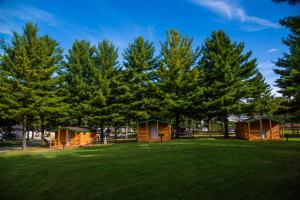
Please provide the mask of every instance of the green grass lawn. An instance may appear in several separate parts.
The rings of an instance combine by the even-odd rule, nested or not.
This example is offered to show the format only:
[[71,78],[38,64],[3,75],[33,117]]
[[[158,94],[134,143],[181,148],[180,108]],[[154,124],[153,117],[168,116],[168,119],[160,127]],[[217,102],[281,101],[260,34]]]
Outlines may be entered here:
[[300,199],[300,142],[253,142],[238,140],[231,140],[184,139],[163,143],[138,144],[134,143],[81,148],[63,151],[41,152],[13,152],[0,154],[0,199],[72,199],[152,199],[276,199]]

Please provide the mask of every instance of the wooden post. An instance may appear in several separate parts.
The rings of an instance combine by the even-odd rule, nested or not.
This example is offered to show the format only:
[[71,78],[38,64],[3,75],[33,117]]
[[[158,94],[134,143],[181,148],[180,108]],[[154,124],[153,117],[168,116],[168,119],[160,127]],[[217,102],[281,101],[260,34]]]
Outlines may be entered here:
[[137,142],[139,142],[138,139],[138,133],[139,135],[138,129],[139,125],[137,123],[136,132],[136,136]]
[[251,131],[250,126],[250,122],[248,122],[248,140],[250,140],[250,133]]
[[284,138],[284,123],[282,121],[282,138]]
[[65,139],[64,150],[67,145],[68,141],[68,129],[66,129]]
[[158,121],[156,121],[157,123],[157,138],[159,133],[158,125]]
[[149,133],[148,126],[148,122],[146,122],[146,126],[147,136],[147,140],[149,140]]
[[58,135],[56,143],[57,143],[57,148],[58,148],[60,140],[60,129],[58,129]]
[[51,131],[50,133],[50,137],[49,141],[50,139],[49,147],[51,148],[52,139],[51,135]]
[[79,146],[81,146],[82,142],[82,132],[78,132],[77,134],[79,134]]
[[261,141],[262,139],[262,123],[261,114],[260,117],[260,121],[259,119],[260,123],[260,131]]
[[270,118],[269,122],[270,128],[270,139],[272,140],[273,139],[272,136],[272,123]]
[[172,128],[170,124],[168,124],[168,132],[171,139],[172,139]]

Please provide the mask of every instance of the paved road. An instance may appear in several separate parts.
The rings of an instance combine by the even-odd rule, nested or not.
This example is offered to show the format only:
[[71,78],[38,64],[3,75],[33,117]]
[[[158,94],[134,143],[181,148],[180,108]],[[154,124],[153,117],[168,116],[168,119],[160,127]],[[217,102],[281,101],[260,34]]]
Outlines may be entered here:
[[[11,146],[6,146],[0,147],[0,153],[3,153],[9,151],[20,150],[22,149],[21,145],[9,145]],[[45,147],[40,147],[40,146],[41,140],[37,139],[33,139],[35,140],[29,140],[31,141],[27,142],[27,147],[30,148],[35,148],[39,147],[39,148],[43,148]]]

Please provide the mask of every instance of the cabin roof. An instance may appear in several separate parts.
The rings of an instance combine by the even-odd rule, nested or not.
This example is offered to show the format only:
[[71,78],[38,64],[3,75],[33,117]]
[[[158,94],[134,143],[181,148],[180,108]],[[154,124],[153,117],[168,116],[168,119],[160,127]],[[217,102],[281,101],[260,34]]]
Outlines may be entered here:
[[142,124],[148,122],[158,122],[166,124],[168,124],[170,123],[166,120],[158,118],[150,118],[150,119],[143,121],[142,121],[137,124]]
[[[260,120],[259,118],[249,118],[251,119],[247,119],[242,121],[236,122],[239,123],[250,123],[255,122]],[[281,123],[282,121],[272,118],[266,117],[262,117],[261,120],[266,120],[270,120],[276,122]]]
[[91,130],[87,128],[77,127],[59,127],[60,130],[70,130],[76,132],[90,132]]

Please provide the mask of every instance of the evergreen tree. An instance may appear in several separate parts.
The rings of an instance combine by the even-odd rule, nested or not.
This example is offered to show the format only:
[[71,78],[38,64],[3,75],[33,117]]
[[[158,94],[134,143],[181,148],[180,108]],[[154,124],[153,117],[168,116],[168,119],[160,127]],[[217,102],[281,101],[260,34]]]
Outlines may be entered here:
[[204,90],[205,98],[206,99],[204,105],[207,110],[212,111],[210,115],[218,116],[224,123],[225,131],[225,137],[228,137],[228,115],[232,113],[241,112],[242,110],[242,105],[247,97],[251,97],[251,88],[249,83],[257,72],[256,65],[256,59],[250,59],[251,55],[251,52],[243,53],[244,49],[244,43],[232,43],[229,37],[222,31],[213,31],[210,39],[206,39],[202,51],[203,55],[200,62],[203,81],[203,85],[206,89]]
[[175,118],[175,128],[177,131],[179,130],[180,118],[183,115],[189,115],[190,111],[189,109],[192,104],[192,102],[189,97],[191,93],[196,85],[199,77],[199,71],[197,65],[197,61],[200,55],[200,48],[193,49],[193,39],[188,38],[188,36],[183,36],[175,30],[171,30],[167,32],[167,38],[165,42],[161,43],[161,58],[158,73],[158,78],[160,89],[160,93],[162,97],[163,103],[162,107],[164,107],[171,116],[169,117]]
[[[287,111],[297,116],[299,116],[300,112],[300,19],[299,15],[294,17],[287,17],[282,20],[280,20],[280,24],[290,29],[291,32],[286,39],[283,40],[283,42],[289,49],[289,53],[285,53],[282,58],[279,58],[275,64],[279,67],[274,70],[276,74],[280,75],[279,79],[276,80],[277,85],[280,89],[278,92],[282,94],[285,99],[286,97],[289,101],[287,105],[288,107]],[[299,120],[300,118],[296,118]]]
[[99,75],[100,85],[102,89],[102,93],[105,98],[105,105],[101,104],[101,101],[94,101],[93,106],[94,107],[93,112],[94,120],[95,124],[100,123],[101,127],[101,139],[103,139],[103,132],[104,124],[110,123],[110,126],[112,121],[115,117],[117,117],[115,113],[116,111],[112,105],[113,103],[113,99],[115,98],[113,90],[115,89],[114,83],[119,70],[118,60],[118,50],[112,43],[105,39],[99,44],[96,53],[96,67]]
[[157,60],[154,56],[155,49],[153,43],[145,41],[143,37],[139,36],[134,41],[134,42],[129,44],[128,48],[124,50],[123,56],[124,60],[124,67],[123,78],[122,82],[127,89],[123,88],[123,91],[128,93],[124,94],[127,98],[124,107],[127,111],[127,120],[138,120],[147,119],[151,117],[151,112],[155,107],[156,103],[156,99],[154,97],[154,71],[157,65]]
[[[3,44],[3,58],[1,70],[1,76],[3,80],[1,83],[1,96],[3,97],[1,105],[6,104],[4,109],[2,105],[0,110],[15,119],[22,124],[23,129],[22,140],[22,149],[26,148],[26,132],[30,126],[29,122],[35,120],[37,115],[40,117],[58,106],[57,104],[58,100],[54,94],[47,89],[55,87],[52,78],[56,70],[58,64],[62,58],[62,50],[58,47],[58,43],[46,35],[44,36],[38,36],[38,28],[31,23],[27,23],[23,30],[22,36],[15,32],[13,34],[12,44],[10,45]],[[51,104],[52,100],[57,102],[55,104]]]
[[248,83],[249,85],[249,95],[247,99],[247,104],[245,104],[245,108],[248,112],[249,114],[253,114],[253,112],[258,113],[262,116],[265,115],[272,116],[274,112],[276,112],[278,108],[279,105],[276,105],[278,102],[275,97],[271,95],[271,89],[270,85],[266,82],[263,76],[259,71]]
[[66,106],[63,101],[65,96],[60,96],[58,84],[60,79],[56,74],[56,73],[60,66],[63,58],[62,53],[62,49],[58,47],[58,43],[54,40],[47,36],[46,36],[41,39],[42,41],[37,51],[37,55],[35,61],[37,65],[43,65],[43,73],[40,74],[39,78],[36,82],[33,93],[36,97],[35,102],[35,106],[37,114],[39,117],[41,125],[41,144],[44,145],[44,139],[45,127],[47,119],[51,118],[53,114],[58,113],[65,112]]
[[66,87],[68,94],[67,98],[67,102],[70,108],[69,110],[71,119],[77,119],[76,123],[78,126],[87,125],[89,119],[91,121],[93,107],[93,103],[97,101],[97,104],[105,105],[105,97],[102,92],[101,83],[101,77],[95,65],[95,56],[96,48],[90,44],[90,42],[83,40],[76,40],[73,44],[72,48],[69,51],[69,55],[67,55],[67,62],[65,63],[66,79]]

